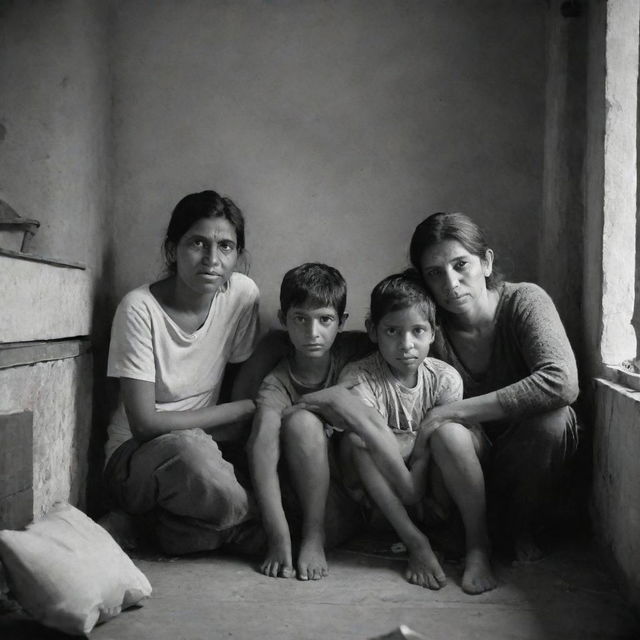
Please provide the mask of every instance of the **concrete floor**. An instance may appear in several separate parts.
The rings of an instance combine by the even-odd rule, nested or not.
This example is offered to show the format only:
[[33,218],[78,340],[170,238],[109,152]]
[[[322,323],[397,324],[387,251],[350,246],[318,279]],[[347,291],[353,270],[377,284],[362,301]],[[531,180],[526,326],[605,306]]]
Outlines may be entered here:
[[[611,577],[586,543],[564,544],[538,563],[522,566],[497,561],[498,590],[479,596],[467,596],[459,589],[460,565],[446,564],[449,584],[437,593],[407,584],[402,577],[404,561],[391,555],[380,557],[353,550],[336,550],[329,555],[330,577],[311,583],[263,577],[248,560],[212,554],[180,559],[147,556],[134,559],[154,587],[153,597],[141,608],[127,611],[115,619],[94,629],[90,640],[204,640],[227,639],[250,640],[364,640],[384,634],[404,623],[430,640],[539,640],[640,639],[640,624],[616,590]],[[56,640],[69,637],[43,628],[18,614],[0,615],[0,639],[5,640]]]

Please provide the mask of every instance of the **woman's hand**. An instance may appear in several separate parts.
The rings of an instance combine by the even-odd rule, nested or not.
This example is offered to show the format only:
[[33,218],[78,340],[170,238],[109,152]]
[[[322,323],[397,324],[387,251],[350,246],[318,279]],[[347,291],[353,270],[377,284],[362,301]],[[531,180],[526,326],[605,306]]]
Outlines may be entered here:
[[414,447],[409,462],[410,466],[418,462],[424,453],[428,451],[427,444],[428,440],[434,432],[444,424],[451,422],[456,422],[460,420],[455,418],[451,410],[452,404],[448,405],[442,405],[433,407],[426,415],[419,427]]
[[314,392],[306,394],[299,399],[294,405],[283,412],[283,417],[298,410],[304,409],[319,415],[328,423],[335,427],[348,431],[354,431],[349,425],[349,418],[353,413],[354,403],[361,408],[362,402],[347,387],[337,385]]
[[459,421],[451,409],[452,405],[441,405],[433,407],[430,411],[429,410],[420,425],[417,441],[418,443],[421,439],[424,443],[439,427],[448,422],[455,422]]

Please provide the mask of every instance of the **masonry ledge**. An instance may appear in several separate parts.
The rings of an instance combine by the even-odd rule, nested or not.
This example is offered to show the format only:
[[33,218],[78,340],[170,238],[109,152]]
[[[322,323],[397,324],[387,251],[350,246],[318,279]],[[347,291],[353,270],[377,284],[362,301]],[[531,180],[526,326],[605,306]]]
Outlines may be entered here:
[[604,377],[595,378],[595,415],[593,437],[593,452],[594,458],[592,491],[593,523],[601,546],[614,560],[613,564],[628,598],[640,611],[640,467],[637,462],[640,451],[640,392]]
[[41,341],[21,343],[0,343],[0,370],[4,369],[78,357],[88,352],[91,346],[88,338],[74,338],[68,339]]
[[63,260],[37,254],[15,251],[0,247],[0,255],[18,260],[47,264],[60,267],[64,267],[83,270],[87,268],[84,264],[66,260]]
[[[633,403],[640,405],[640,391],[630,387],[627,384],[621,383],[619,378],[611,379],[607,374],[607,377],[596,377],[595,381],[597,385],[602,385],[610,389],[617,394],[624,397]],[[640,429],[640,424],[638,426]]]
[[60,339],[89,335],[91,331],[92,305],[92,283],[90,273],[81,266],[47,258],[17,256],[3,250],[0,254],[0,290],[2,294],[2,308],[0,312],[0,343],[13,343]]
[[620,365],[604,365],[603,370],[603,374],[601,378],[596,378],[596,380],[606,380],[614,384],[614,388],[619,388],[620,392],[625,393],[625,395],[631,394],[630,397],[640,402],[640,374],[632,372]]

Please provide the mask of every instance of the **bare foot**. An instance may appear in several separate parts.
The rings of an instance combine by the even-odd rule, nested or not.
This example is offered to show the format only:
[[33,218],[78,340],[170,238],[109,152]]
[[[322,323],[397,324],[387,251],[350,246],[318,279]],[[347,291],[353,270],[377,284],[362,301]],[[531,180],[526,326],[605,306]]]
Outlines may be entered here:
[[304,538],[301,543],[297,564],[297,575],[299,580],[319,580],[328,575],[328,566],[326,560],[324,549],[324,540],[322,536],[313,536],[309,535]]
[[516,562],[528,563],[535,562],[543,558],[545,554],[536,544],[531,533],[527,532],[521,534],[517,539],[515,543]]
[[489,552],[483,548],[469,550],[466,555],[464,572],[461,585],[464,592],[470,594],[479,594],[496,588],[497,582],[494,576],[491,568]]
[[408,548],[408,565],[405,573],[405,577],[409,583],[417,585],[434,590],[438,590],[446,584],[446,576],[438,560],[426,538],[423,543]]
[[260,569],[265,576],[287,578],[292,577],[294,573],[293,569],[291,549],[291,545],[285,542],[277,544],[269,544],[267,553]]

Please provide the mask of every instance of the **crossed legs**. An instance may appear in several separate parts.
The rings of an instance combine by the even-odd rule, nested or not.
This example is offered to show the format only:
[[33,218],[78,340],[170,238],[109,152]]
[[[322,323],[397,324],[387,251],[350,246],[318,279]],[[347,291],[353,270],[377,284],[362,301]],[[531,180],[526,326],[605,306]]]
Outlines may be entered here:
[[119,507],[129,514],[135,515],[155,513],[155,532],[158,543],[167,554],[182,554],[218,548],[226,541],[235,526],[250,519],[253,514],[252,502],[247,491],[237,479],[232,465],[224,459],[215,441],[200,429],[168,433],[143,443],[130,440],[115,452],[105,471],[105,480]]

